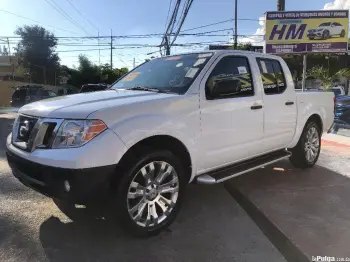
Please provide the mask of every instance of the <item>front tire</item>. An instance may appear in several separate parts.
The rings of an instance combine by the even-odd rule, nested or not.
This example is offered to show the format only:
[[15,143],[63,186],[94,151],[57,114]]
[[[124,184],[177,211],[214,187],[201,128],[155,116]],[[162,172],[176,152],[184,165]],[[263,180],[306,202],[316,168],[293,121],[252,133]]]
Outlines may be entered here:
[[185,171],[179,159],[172,153],[166,150],[149,150],[128,162],[127,166],[119,184],[117,198],[117,206],[119,215],[124,226],[133,234],[139,236],[147,236],[156,235],[171,224],[180,210],[187,182]]
[[340,34],[340,37],[345,37],[345,30],[342,30]]
[[308,168],[314,166],[318,159],[320,152],[321,138],[321,134],[320,127],[314,121],[310,121],[305,126],[301,136],[297,145],[291,150],[292,154],[290,160],[295,167],[302,168]]

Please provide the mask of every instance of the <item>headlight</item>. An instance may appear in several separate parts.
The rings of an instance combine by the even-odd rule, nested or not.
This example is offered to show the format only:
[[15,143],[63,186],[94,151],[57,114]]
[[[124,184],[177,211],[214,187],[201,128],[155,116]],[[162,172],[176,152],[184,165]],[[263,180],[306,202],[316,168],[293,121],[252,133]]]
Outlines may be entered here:
[[108,128],[101,120],[65,120],[61,125],[59,129],[52,145],[52,148],[60,148],[79,147],[83,145]]

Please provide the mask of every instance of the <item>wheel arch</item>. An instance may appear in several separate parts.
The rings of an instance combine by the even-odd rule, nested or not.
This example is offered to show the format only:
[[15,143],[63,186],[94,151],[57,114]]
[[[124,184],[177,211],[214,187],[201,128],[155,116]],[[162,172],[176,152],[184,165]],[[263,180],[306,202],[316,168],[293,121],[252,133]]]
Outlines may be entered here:
[[305,129],[305,127],[309,122],[313,121],[317,124],[320,129],[320,132],[322,135],[323,131],[323,122],[321,116],[317,114],[314,114],[310,116],[306,122],[304,126]]
[[304,118],[305,119],[303,124],[301,124],[302,128],[300,128],[299,124],[297,124],[299,127],[297,129],[293,139],[290,144],[286,147],[288,148],[292,148],[296,146],[305,127],[310,121],[315,121],[317,125],[318,125],[320,129],[320,133],[322,134],[324,129],[324,124],[321,115],[317,113],[313,113],[313,114],[309,116]]
[[122,157],[118,164],[119,168],[128,163],[129,160],[139,153],[151,149],[149,148],[156,149],[162,149],[168,150],[178,157],[184,166],[188,180],[190,182],[192,175],[192,166],[193,160],[186,146],[178,139],[172,136],[168,135],[155,135],[143,139],[139,141],[130,147]]

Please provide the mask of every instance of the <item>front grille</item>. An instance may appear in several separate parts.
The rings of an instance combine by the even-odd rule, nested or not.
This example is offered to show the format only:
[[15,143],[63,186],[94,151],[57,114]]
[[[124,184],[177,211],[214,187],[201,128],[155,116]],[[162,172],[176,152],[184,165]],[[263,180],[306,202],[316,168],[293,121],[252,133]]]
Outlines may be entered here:
[[30,152],[38,148],[49,148],[51,145],[58,129],[63,120],[59,119],[42,119],[34,117],[20,115],[16,120],[14,124],[13,129],[12,141],[13,145],[19,148]]
[[17,134],[16,139],[19,141],[28,143],[29,138],[32,131],[34,127],[38,120],[38,118],[35,118],[27,116],[20,115],[17,120],[18,122],[16,127]]

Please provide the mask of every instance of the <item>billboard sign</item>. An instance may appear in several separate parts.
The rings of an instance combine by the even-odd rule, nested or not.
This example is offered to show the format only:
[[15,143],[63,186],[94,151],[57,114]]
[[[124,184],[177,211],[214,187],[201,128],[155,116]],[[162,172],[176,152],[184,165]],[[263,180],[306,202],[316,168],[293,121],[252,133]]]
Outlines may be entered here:
[[320,11],[299,11],[277,12],[266,12],[266,20],[265,53],[300,53],[323,52],[347,52],[348,44],[349,16],[349,10],[324,10]]

